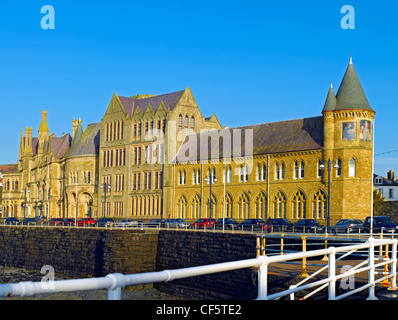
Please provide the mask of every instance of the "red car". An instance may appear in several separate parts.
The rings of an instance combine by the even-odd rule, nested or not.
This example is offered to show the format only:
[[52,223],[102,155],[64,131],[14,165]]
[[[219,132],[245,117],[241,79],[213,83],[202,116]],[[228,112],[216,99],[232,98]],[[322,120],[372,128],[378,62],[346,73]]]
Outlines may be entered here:
[[191,228],[202,228],[206,227],[207,228],[214,227],[216,220],[215,219],[211,219],[211,222],[209,218],[202,218],[191,224]]
[[81,219],[77,221],[77,225],[80,226],[86,226],[94,224],[96,221],[95,219],[91,218],[81,218]]
[[51,221],[50,219],[48,224],[51,226],[57,226],[62,224],[63,223],[63,219],[61,218],[52,218]]

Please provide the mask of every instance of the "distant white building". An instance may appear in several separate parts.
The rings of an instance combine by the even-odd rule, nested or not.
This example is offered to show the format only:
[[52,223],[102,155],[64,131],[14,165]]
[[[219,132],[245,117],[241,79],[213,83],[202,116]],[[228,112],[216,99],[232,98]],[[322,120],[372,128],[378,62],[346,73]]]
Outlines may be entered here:
[[386,200],[387,201],[398,201],[398,181],[394,178],[394,173],[391,169],[387,174],[387,178],[374,174],[374,186],[383,196]]

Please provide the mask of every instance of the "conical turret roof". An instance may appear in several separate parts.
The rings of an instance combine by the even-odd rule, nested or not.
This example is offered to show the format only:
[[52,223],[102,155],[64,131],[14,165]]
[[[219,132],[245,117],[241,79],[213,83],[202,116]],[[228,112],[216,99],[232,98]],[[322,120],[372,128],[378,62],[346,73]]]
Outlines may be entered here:
[[336,105],[334,110],[359,109],[371,110],[373,111],[369,104],[365,94],[362,87],[360,83],[356,72],[352,63],[352,58],[350,58],[350,62],[347,68],[344,76],[336,96]]
[[325,103],[322,112],[328,111],[332,111],[335,109],[336,103],[336,97],[333,88],[332,83],[329,89]]

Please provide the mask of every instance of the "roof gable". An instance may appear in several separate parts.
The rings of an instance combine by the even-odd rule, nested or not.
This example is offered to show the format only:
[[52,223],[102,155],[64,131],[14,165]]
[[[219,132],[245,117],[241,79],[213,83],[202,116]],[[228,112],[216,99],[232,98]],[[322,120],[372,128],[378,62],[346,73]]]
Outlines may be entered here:
[[149,105],[150,105],[154,113],[158,110],[159,106],[162,104],[167,111],[173,110],[176,105],[185,91],[180,91],[162,95],[145,98],[141,99],[130,97],[125,97],[119,96],[120,101],[126,113],[130,118],[135,112],[140,111],[141,115],[145,113]]

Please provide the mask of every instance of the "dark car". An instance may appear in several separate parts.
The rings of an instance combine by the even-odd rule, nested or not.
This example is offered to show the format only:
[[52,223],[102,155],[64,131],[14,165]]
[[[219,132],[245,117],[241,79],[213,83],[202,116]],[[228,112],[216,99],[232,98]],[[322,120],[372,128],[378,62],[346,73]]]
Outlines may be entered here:
[[48,224],[51,226],[55,226],[62,225],[63,221],[63,219],[61,218],[52,218],[49,222]]
[[8,225],[18,225],[20,223],[18,219],[15,217],[7,217],[5,221],[5,224]]
[[198,219],[196,222],[192,223],[190,227],[194,229],[197,228],[210,228],[214,226],[216,222],[216,220],[214,219],[204,218],[200,218],[202,219]]
[[107,227],[115,223],[113,218],[101,218],[97,220],[94,224],[94,226],[99,227]]
[[221,218],[216,221],[215,228],[218,229],[226,229],[230,230],[235,229],[237,228],[239,224],[235,219],[231,218]]
[[22,225],[36,225],[37,223],[36,219],[34,218],[24,218],[22,221]]
[[74,226],[75,224],[75,219],[67,218],[63,220],[62,225],[65,226]]
[[341,219],[341,220],[331,227],[331,232],[336,234],[337,233],[345,233],[360,232],[363,227],[363,221],[358,219]]
[[260,219],[247,219],[240,223],[238,227],[238,228],[242,230],[262,230],[266,222],[264,220]]
[[[373,232],[379,233],[380,232],[386,232],[390,233],[394,232],[398,232],[398,226],[392,220],[392,219],[386,216],[376,216],[374,217],[373,218]],[[367,217],[364,222],[363,224],[364,232],[369,233],[371,228],[371,217]]]
[[308,232],[321,233],[325,231],[325,227],[320,225],[318,221],[314,219],[299,219],[294,225],[294,231],[297,232]]
[[144,223],[144,227],[148,227],[157,228],[164,227],[165,225],[165,219],[152,219],[151,221]]
[[282,231],[292,232],[293,230],[293,223],[287,219],[281,218],[270,219],[272,218],[268,219],[267,219],[266,223],[264,226],[264,231],[267,232],[284,232]]

